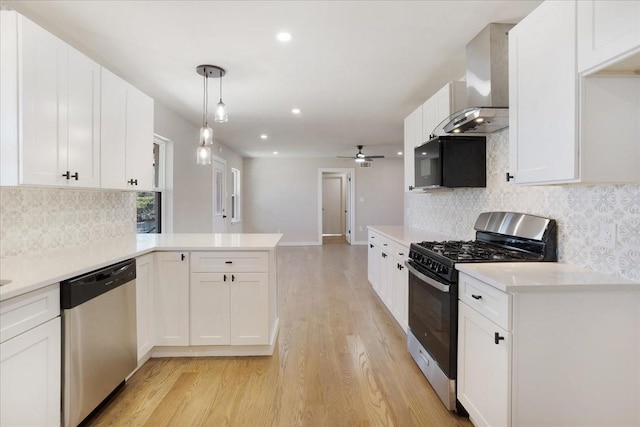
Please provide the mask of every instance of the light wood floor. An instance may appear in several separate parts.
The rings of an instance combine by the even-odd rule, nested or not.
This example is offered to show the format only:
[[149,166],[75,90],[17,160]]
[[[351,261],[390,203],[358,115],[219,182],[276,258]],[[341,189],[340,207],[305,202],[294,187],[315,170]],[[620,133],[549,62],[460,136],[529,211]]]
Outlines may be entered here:
[[336,245],[310,247],[283,247],[278,249],[280,331],[274,356],[257,357],[152,359],[139,370],[106,408],[90,421],[89,425],[166,426],[472,426],[468,419],[457,417],[446,410],[407,352],[404,333],[376,296],[366,278],[367,246]]

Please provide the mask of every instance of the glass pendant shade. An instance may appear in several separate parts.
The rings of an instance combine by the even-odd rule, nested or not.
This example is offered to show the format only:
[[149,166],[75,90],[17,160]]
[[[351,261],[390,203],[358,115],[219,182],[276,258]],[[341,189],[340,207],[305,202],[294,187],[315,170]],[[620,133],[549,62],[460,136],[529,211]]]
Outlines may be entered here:
[[197,148],[197,164],[202,165],[210,165],[211,163],[211,152],[210,147],[206,146],[204,143],[200,143],[202,144]]
[[228,120],[228,115],[226,107],[226,105],[220,100],[216,107],[215,116],[215,122],[222,123],[227,122]]
[[213,143],[213,132],[211,128],[205,123],[205,124],[200,130],[200,143],[206,145],[212,145]]

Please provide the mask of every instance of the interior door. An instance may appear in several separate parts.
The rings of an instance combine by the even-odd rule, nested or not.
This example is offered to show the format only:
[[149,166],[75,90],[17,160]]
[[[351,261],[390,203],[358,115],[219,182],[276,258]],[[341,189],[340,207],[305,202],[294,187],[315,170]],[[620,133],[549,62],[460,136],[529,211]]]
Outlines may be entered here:
[[352,181],[351,172],[346,173],[346,188],[344,193],[345,213],[345,219],[344,223],[345,225],[344,234],[346,238],[347,243],[351,245],[351,220],[350,222],[352,206],[351,208],[352,200],[351,201],[352,188]]
[[213,233],[226,233],[226,217],[227,219],[226,210],[226,161],[220,158],[214,157],[213,162]]
[[322,221],[323,219],[322,231],[323,235],[342,235],[342,178],[339,176],[331,176],[323,178],[323,204]]

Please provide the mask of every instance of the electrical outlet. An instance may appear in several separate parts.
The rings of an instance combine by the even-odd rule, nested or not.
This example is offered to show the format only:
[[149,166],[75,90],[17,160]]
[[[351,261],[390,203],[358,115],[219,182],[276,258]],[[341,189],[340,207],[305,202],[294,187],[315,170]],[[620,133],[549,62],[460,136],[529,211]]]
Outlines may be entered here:
[[600,233],[599,237],[600,245],[605,248],[614,249],[616,240],[616,225],[613,223],[602,223],[600,226]]

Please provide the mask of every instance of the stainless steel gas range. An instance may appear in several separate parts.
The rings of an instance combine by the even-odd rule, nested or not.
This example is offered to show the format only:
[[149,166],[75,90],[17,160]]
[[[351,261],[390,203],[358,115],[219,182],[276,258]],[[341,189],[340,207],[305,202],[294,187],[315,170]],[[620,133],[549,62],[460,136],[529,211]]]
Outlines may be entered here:
[[464,241],[424,242],[411,244],[409,258],[406,264],[409,271],[409,319],[408,348],[413,358],[448,409],[464,413],[464,409],[456,399],[457,349],[458,305],[458,273],[454,266],[458,263],[479,262],[524,262],[557,261],[557,228],[554,220],[537,216],[510,212],[488,212],[480,214],[475,224],[476,241]]

